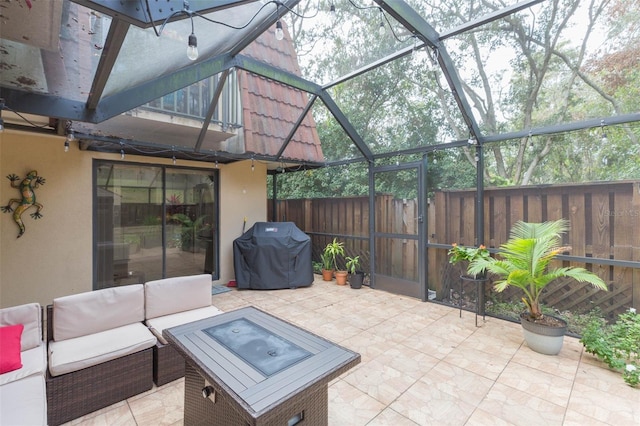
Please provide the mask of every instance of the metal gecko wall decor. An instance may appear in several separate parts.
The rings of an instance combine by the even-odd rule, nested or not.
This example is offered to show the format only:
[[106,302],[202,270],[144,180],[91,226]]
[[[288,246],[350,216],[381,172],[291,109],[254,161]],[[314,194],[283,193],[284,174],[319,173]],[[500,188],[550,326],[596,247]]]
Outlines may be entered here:
[[[22,214],[31,207],[36,207],[37,211],[29,215],[34,219],[39,219],[43,216],[40,212],[43,208],[42,204],[36,202],[36,196],[34,190],[40,186],[45,184],[45,178],[38,176],[37,171],[33,170],[27,174],[25,178],[21,181],[17,175],[13,174],[6,176],[11,182],[11,187],[19,189],[22,198],[11,198],[6,206],[0,206],[0,210],[5,213],[13,212],[13,219],[19,227],[18,239],[25,233],[25,225],[21,218]],[[15,210],[11,207],[14,203],[17,204]]]

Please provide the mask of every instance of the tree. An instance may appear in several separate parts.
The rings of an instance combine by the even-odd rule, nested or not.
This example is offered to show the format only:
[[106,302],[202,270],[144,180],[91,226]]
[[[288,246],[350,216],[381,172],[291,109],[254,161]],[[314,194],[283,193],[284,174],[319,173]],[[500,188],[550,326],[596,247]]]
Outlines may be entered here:
[[[484,134],[488,135],[617,114],[636,112],[640,78],[638,63],[638,1],[608,0],[549,0],[535,6],[443,41],[462,83],[463,91]],[[434,51],[422,49],[413,54],[376,68],[331,88],[331,95],[373,153],[383,153],[467,139],[470,133],[442,73],[432,67]],[[485,145],[485,181],[493,185],[521,185],[573,180],[613,179],[637,176],[638,127],[623,126],[556,135],[536,136]],[[337,15],[333,22],[326,18],[329,2],[320,1],[318,14],[325,17],[314,21],[291,14],[287,15],[305,76],[315,81],[328,82],[416,42],[410,33],[375,7],[362,7],[353,2],[336,3]],[[418,12],[438,31],[443,31],[505,7],[501,1],[477,0],[421,1]],[[326,110],[313,109],[324,151],[328,160],[353,158],[359,154],[339,125]],[[467,170],[462,174],[452,173],[461,167],[459,155],[450,151],[431,171],[430,182],[436,187],[457,187],[475,184],[466,177],[475,175]],[[344,173],[335,169],[313,179],[324,188],[348,187]],[[458,151],[469,167],[475,167],[474,148],[466,147]],[[592,49],[592,43],[609,27],[608,42],[600,49]],[[388,30],[383,37],[377,32],[381,21]],[[603,130],[608,135],[606,147],[601,142]],[[299,9],[300,16],[312,11]],[[308,2],[299,7],[313,8]]]

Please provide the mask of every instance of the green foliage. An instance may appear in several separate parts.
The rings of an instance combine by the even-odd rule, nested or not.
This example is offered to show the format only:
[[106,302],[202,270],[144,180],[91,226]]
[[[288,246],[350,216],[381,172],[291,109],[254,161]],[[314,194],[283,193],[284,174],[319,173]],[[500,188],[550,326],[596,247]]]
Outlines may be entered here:
[[[587,326],[594,321],[604,323],[605,320],[602,312],[598,307],[592,310],[584,313],[558,310],[545,305],[540,306],[543,315],[552,315],[561,318],[567,322],[567,332],[572,335],[577,336],[582,336]],[[518,322],[520,321],[520,315],[525,309],[524,303],[504,302],[492,297],[486,303],[486,311],[488,314]]]
[[602,290],[607,290],[607,286],[601,278],[584,268],[572,267],[563,267],[549,270],[549,264],[558,254],[569,249],[561,246],[561,235],[568,230],[569,223],[564,219],[540,223],[530,223],[519,221],[512,228],[509,240],[500,246],[499,258],[476,258],[468,268],[468,274],[477,275],[486,271],[499,277],[494,283],[494,291],[501,292],[511,286],[519,288],[524,293],[523,302],[532,318],[539,318],[543,316],[540,307],[540,295],[547,285],[557,278],[566,277],[572,278],[580,282],[586,282]]
[[[462,262],[468,262],[467,267],[469,268],[472,262],[478,259],[487,259],[491,256],[488,250],[483,244],[478,247],[468,247],[460,246],[456,243],[452,243],[452,248],[448,251],[449,259],[449,263],[454,264]],[[466,272],[470,275],[477,276],[473,274]]]
[[333,261],[333,257],[328,253],[325,251],[321,254],[321,258],[322,262],[321,262],[323,270],[329,270],[334,269]]
[[344,247],[344,243],[338,241],[335,237],[332,242],[328,243],[325,247],[322,255],[322,259],[325,269],[333,269],[337,270],[337,258],[345,255]]
[[624,381],[632,387],[637,387],[640,382],[640,315],[636,313],[635,309],[631,309],[627,312],[620,315],[614,324],[606,325],[600,321],[592,321],[585,330],[580,341],[584,346],[587,352],[595,355],[611,368],[622,372]]
[[193,220],[188,216],[182,213],[178,213],[171,216],[170,219],[181,224],[181,228],[180,247],[185,250],[191,250],[194,246],[197,234],[200,232],[211,230],[211,224],[205,223],[206,217],[205,215],[199,217]]
[[160,225],[162,222],[160,217],[152,216],[146,216],[143,220],[143,225],[146,226],[153,226]]
[[359,256],[351,257],[348,256],[345,258],[346,262],[345,267],[346,265],[347,271],[351,274],[355,274],[360,263],[359,262]]
[[477,259],[488,259],[490,256],[488,249],[483,245],[478,246],[480,247],[468,247],[460,246],[456,243],[452,243],[452,248],[448,251],[449,259],[449,263],[456,264],[462,261],[472,262]]
[[322,274],[323,264],[322,262],[312,261],[312,266],[314,273],[318,274]]
[[[568,0],[542,3],[536,6],[535,20],[529,12],[517,13],[456,36],[456,44],[447,50],[457,71],[474,116],[484,136],[529,129],[547,125],[636,112],[640,87],[638,21],[640,3],[621,0],[597,0],[592,3]],[[468,128],[442,72],[431,67],[424,48],[332,87],[331,95],[365,144],[377,154],[467,139]],[[605,129],[609,143],[601,143],[602,129],[598,127],[584,131],[522,138],[484,145],[485,182],[497,186],[599,180],[633,179],[638,177],[637,159],[640,154],[640,129],[634,125],[615,126],[607,125]],[[329,0],[322,0],[317,4],[301,3],[295,7],[301,15],[287,14],[304,76],[314,81],[330,82],[415,42],[395,21],[390,22],[399,39],[378,34],[377,8],[336,5],[335,18],[328,19]],[[438,161],[427,170],[429,189],[475,187],[475,165],[473,148],[465,147],[433,153]],[[353,185],[354,176],[345,176],[337,167],[328,172],[305,177],[299,185],[293,184],[279,192],[282,197],[295,198],[367,194],[366,169],[354,173],[363,178]],[[433,6],[428,2],[413,2],[412,6],[436,29],[454,28],[470,18],[497,12],[499,3],[452,0]],[[342,126],[323,105],[315,104],[313,113],[322,145],[322,152],[328,162],[363,157]],[[317,8],[319,16],[316,21],[299,17]],[[392,189],[384,187],[379,191],[402,194],[397,185]],[[596,39],[606,31],[607,37],[602,41]],[[294,195],[299,187],[302,194]]]

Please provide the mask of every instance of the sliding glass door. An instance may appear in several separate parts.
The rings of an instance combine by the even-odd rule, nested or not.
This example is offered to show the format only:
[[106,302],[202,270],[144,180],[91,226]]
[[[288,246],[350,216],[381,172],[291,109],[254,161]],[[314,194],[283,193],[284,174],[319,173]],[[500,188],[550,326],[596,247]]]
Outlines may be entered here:
[[217,277],[218,209],[217,175],[215,170],[189,169],[137,164],[95,161],[94,203],[95,207],[94,258],[94,289],[137,283],[168,277],[206,273]]

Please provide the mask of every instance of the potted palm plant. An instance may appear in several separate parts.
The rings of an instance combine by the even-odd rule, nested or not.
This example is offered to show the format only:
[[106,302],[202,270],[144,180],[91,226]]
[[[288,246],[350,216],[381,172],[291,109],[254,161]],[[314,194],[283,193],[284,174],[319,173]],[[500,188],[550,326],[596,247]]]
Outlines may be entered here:
[[603,280],[592,272],[580,267],[566,267],[550,268],[550,264],[558,254],[571,249],[561,245],[561,237],[569,228],[569,222],[563,218],[558,220],[540,223],[517,222],[513,227],[508,241],[501,245],[497,258],[478,257],[469,265],[468,273],[475,275],[487,272],[498,278],[494,281],[494,291],[501,292],[512,286],[519,289],[524,293],[522,299],[527,310],[520,315],[525,340],[531,349],[544,354],[555,355],[560,352],[567,323],[563,320],[550,315],[543,315],[540,306],[540,298],[547,285],[556,279],[566,277],[591,284],[597,288],[606,291],[607,287]]
[[351,287],[351,288],[358,289],[362,286],[364,278],[364,272],[357,270],[360,264],[359,255],[354,257],[345,257],[346,262],[345,266],[346,266],[348,273],[348,281]]

